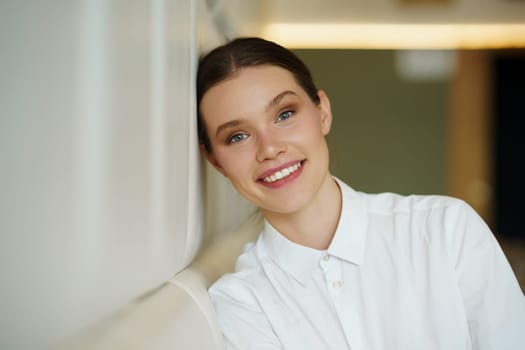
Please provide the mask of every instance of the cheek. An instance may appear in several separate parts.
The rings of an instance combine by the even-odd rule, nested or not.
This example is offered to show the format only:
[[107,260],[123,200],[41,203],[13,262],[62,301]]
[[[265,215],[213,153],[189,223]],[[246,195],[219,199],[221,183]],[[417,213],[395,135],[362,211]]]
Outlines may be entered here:
[[241,177],[243,173],[246,173],[248,167],[248,163],[245,154],[242,152],[220,151],[216,153],[216,159],[220,165],[224,172],[226,176],[230,178]]
[[307,147],[317,147],[318,144],[324,140],[324,136],[317,116],[311,116],[306,123],[301,124],[297,129],[290,133],[290,137],[296,142],[300,143]]

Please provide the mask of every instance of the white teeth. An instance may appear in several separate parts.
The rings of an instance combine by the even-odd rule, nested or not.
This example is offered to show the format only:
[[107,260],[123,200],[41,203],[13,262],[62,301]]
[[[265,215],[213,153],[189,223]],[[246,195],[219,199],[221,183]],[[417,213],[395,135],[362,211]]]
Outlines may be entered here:
[[284,178],[288,176],[300,168],[301,164],[300,162],[290,167],[289,167],[276,172],[273,174],[264,178],[263,179],[264,182],[270,183]]

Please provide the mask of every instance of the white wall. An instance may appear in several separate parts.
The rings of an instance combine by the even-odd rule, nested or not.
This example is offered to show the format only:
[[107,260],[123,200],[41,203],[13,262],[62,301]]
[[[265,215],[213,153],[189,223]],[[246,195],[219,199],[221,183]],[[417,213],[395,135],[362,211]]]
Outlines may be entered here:
[[195,135],[194,80],[196,65],[196,2],[183,0],[129,1],[86,0],[85,1],[2,1],[0,8],[0,154],[2,194],[0,201],[0,349],[41,348],[77,331],[121,307],[134,298],[159,286],[190,262],[201,242],[203,227],[200,163]]

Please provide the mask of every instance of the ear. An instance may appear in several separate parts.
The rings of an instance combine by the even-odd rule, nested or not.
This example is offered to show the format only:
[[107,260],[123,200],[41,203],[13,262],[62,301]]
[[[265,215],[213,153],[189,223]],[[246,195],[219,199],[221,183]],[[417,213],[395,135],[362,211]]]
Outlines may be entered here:
[[215,169],[217,169],[222,175],[226,176],[223,169],[220,165],[212,151],[208,151],[204,145],[205,144],[199,144],[200,151],[202,155],[206,158],[208,162],[213,165]]
[[332,116],[330,102],[329,98],[323,90],[319,90],[318,95],[320,100],[319,107],[321,114],[321,128],[323,135],[327,135],[331,128],[332,120]]

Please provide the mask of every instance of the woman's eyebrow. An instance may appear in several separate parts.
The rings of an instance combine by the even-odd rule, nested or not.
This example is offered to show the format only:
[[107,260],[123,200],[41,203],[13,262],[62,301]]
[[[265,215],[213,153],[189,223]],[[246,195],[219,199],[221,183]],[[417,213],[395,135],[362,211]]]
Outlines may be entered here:
[[238,119],[236,119],[224,123],[224,124],[219,125],[215,133],[216,137],[224,130],[228,128],[230,128],[238,126],[243,123],[242,122],[242,121]]
[[266,108],[266,111],[270,110],[273,107],[279,103],[285,96],[290,95],[298,96],[294,91],[290,90],[285,90],[287,91],[284,91],[275,96],[268,104]]
[[[270,110],[273,107],[279,103],[285,96],[290,95],[296,96],[298,97],[297,93],[291,90],[285,90],[274,97],[268,104],[266,108],[266,111]],[[236,119],[224,123],[217,127],[216,134],[215,132],[216,137],[224,130],[230,128],[236,127],[242,124],[242,120],[238,119]]]

